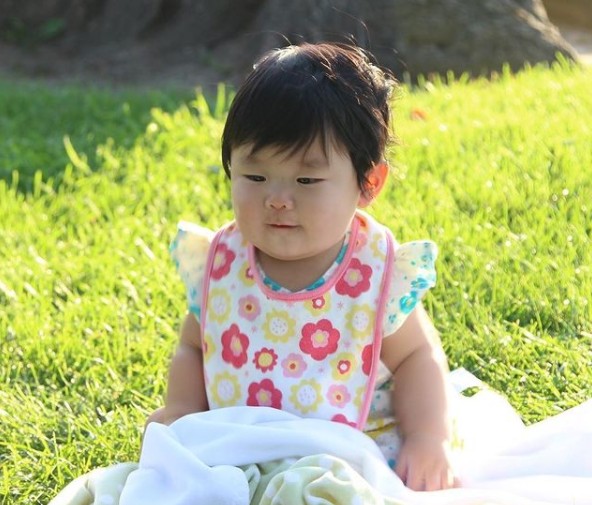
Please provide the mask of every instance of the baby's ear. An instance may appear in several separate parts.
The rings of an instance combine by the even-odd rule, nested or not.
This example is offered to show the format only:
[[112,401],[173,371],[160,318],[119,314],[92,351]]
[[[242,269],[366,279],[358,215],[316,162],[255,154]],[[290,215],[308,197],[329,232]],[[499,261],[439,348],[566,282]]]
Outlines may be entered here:
[[358,207],[363,208],[369,205],[379,194],[383,188],[388,176],[389,171],[388,162],[384,161],[374,165],[367,175],[365,184],[358,202]]

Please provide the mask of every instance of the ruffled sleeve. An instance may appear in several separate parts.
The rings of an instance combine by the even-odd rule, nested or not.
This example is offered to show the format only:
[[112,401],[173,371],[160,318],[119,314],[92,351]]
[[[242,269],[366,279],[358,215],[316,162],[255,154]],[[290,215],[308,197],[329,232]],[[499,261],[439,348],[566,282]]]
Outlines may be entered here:
[[436,244],[431,241],[414,241],[395,246],[394,262],[383,324],[383,336],[392,335],[402,324],[428,290],[434,286],[436,282],[435,260],[438,252]]
[[170,246],[170,253],[179,274],[185,286],[188,306],[189,310],[200,320],[201,304],[201,297],[205,265],[207,260],[208,251],[214,235],[213,231],[195,224],[187,222],[179,222],[177,233]]

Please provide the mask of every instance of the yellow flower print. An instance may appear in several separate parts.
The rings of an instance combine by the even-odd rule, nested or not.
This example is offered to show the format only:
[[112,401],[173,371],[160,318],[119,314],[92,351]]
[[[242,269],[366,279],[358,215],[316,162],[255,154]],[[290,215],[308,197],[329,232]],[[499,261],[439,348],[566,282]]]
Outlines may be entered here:
[[354,398],[353,403],[359,408],[361,408],[363,402],[367,387],[366,385],[362,385],[356,389]]
[[339,354],[333,359],[330,362],[332,374],[332,379],[340,381],[347,381],[353,372],[358,366],[358,362],[354,354],[345,352]]
[[215,352],[216,346],[211,334],[212,333],[206,332],[202,339],[202,348],[204,360],[208,361]]
[[328,312],[331,308],[331,301],[330,292],[325,293],[325,294],[313,299],[304,301],[304,306],[312,316],[319,316]]
[[210,293],[210,297],[207,312],[208,316],[218,323],[224,322],[229,316],[231,308],[231,298],[229,294],[226,290],[219,288],[213,288]]
[[299,381],[299,383],[291,387],[291,391],[290,400],[294,406],[300,413],[305,414],[311,412],[315,412],[323,401],[322,397],[320,384],[313,379],[307,379]]
[[245,261],[241,266],[239,270],[238,276],[243,285],[248,286],[252,286],[255,282],[250,266],[248,261]]
[[263,329],[265,336],[265,338],[273,342],[287,342],[295,333],[295,327],[296,321],[291,317],[287,311],[273,310],[267,314],[265,323],[263,325]]
[[372,237],[371,242],[371,249],[373,253],[375,258],[380,259],[386,259],[386,242],[381,234],[377,233]]
[[346,328],[350,331],[352,336],[357,339],[362,339],[367,337],[371,334],[375,317],[375,311],[367,303],[362,305],[355,305],[348,313],[346,317]]
[[214,401],[218,406],[223,407],[234,406],[241,397],[241,389],[238,377],[229,372],[226,371],[215,375],[209,388]]

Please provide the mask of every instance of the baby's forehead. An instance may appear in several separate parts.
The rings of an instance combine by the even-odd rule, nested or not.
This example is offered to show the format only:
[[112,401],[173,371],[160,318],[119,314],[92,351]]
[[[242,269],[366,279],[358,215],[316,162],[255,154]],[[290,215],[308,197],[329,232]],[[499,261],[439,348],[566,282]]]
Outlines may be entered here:
[[318,136],[305,142],[286,145],[276,144],[270,144],[260,145],[255,142],[249,142],[233,148],[231,152],[231,157],[234,161],[249,163],[255,163],[272,158],[283,161],[289,159],[296,159],[301,163],[312,167],[319,166],[324,166],[328,164],[335,153],[347,153],[347,149],[333,137],[325,138]]

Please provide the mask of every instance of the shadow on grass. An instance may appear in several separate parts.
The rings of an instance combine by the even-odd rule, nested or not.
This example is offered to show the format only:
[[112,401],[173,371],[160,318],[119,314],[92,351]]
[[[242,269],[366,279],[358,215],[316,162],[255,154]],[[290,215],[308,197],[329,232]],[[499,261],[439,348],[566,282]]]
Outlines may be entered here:
[[96,149],[110,138],[118,146],[128,150],[145,131],[151,120],[151,109],[157,108],[167,112],[172,112],[195,97],[195,91],[183,91],[113,90],[68,85],[60,87],[31,83],[0,82],[0,178],[12,185],[14,171],[18,173],[18,190],[25,193],[32,191],[35,173],[40,172],[44,180],[54,178],[54,187],[59,185],[64,170],[70,161],[65,146],[65,139],[69,139],[76,152],[84,154],[92,170],[100,170]]

